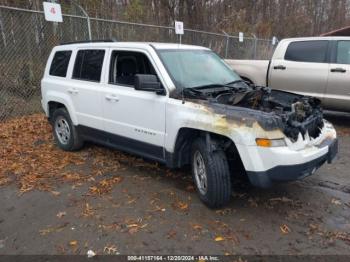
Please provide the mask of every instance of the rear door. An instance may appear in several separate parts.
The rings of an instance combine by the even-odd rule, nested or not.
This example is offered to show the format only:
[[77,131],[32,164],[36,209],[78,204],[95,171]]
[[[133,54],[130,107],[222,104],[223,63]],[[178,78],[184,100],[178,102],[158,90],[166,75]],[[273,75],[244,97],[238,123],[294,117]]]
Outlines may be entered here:
[[112,49],[109,61],[110,66],[108,79],[103,89],[102,99],[103,107],[103,114],[105,122],[105,128],[109,135],[108,140],[123,150],[138,154],[161,161],[164,160],[165,122],[165,109],[167,98],[165,95],[159,95],[154,92],[143,91],[134,89],[134,78],[135,74],[154,74],[159,78],[160,74],[156,72],[155,64],[146,52],[138,51],[130,51],[116,50]]
[[291,42],[287,47],[285,55],[283,59],[273,59],[270,68],[270,87],[283,90],[316,97],[323,99],[327,84],[329,71],[328,56],[329,51],[328,50],[329,40],[318,40],[316,41],[299,41]]
[[350,40],[341,40],[339,41],[334,41],[333,48],[334,52],[332,54],[332,62],[329,69],[329,79],[325,96],[325,106],[330,109],[342,111],[350,111]]
[[75,61],[69,88],[67,90],[73,102],[75,109],[77,118],[79,125],[93,128],[103,130],[104,126],[102,115],[101,94],[101,81],[104,70],[103,71],[106,50],[102,48],[100,49],[81,49],[76,51]]

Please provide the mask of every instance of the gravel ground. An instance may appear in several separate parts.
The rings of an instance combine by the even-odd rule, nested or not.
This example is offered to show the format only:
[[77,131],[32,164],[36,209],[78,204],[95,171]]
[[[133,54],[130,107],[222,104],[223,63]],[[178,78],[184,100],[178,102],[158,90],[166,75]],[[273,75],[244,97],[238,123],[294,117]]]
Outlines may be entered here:
[[223,209],[212,210],[205,207],[197,197],[188,171],[171,171],[155,163],[97,146],[87,145],[82,151],[75,153],[62,152],[53,145],[50,129],[42,115],[21,118],[0,124],[0,207],[0,254],[85,254],[89,250],[102,254],[284,254],[350,254],[350,181],[349,177],[350,163],[350,114],[327,113],[325,117],[336,125],[339,134],[340,150],[337,160],[332,165],[325,165],[312,176],[300,181],[280,185],[267,190],[257,189],[244,184],[237,184],[230,205]]

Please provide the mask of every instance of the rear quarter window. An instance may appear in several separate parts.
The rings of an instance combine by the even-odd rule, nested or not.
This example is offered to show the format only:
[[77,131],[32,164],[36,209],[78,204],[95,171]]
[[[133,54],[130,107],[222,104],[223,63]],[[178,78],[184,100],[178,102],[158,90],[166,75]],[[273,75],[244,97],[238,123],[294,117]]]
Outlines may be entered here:
[[72,51],[57,51],[55,54],[50,67],[49,74],[53,76],[66,77],[68,67]]
[[79,50],[76,57],[73,73],[73,78],[76,79],[90,81],[94,81],[99,82],[101,78],[101,74],[103,63],[105,52],[105,50]]
[[327,55],[328,41],[320,40],[322,41],[302,41],[294,42],[290,43],[286,51],[285,56],[285,60],[303,62],[326,63],[327,61]]

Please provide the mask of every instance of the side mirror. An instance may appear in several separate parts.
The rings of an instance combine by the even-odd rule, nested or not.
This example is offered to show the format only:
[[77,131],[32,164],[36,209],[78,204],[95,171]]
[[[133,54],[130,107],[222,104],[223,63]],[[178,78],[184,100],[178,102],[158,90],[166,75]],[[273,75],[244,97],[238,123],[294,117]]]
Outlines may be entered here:
[[154,92],[160,95],[164,95],[166,93],[165,92],[164,88],[161,87],[161,83],[158,80],[156,75],[140,74],[136,74],[135,77],[135,90],[139,90],[146,91]]

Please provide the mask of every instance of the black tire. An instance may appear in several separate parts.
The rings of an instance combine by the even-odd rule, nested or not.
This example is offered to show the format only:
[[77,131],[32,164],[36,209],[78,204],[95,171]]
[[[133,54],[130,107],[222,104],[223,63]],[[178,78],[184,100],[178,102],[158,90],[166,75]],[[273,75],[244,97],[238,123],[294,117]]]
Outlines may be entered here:
[[[192,144],[191,160],[192,174],[197,191],[202,202],[206,205],[211,208],[219,208],[224,206],[230,201],[232,189],[230,171],[225,151],[218,149],[210,153],[206,144],[205,139],[199,138]],[[203,159],[206,171],[207,183],[206,191],[201,190],[197,182],[195,172],[195,155],[198,150]]]
[[[83,145],[83,141],[82,140],[79,136],[77,129],[73,124],[69,115],[69,114],[65,108],[60,108],[55,110],[52,116],[52,119],[53,133],[56,144],[62,149],[66,151],[75,151],[81,149]],[[64,123],[68,125],[69,129],[69,135],[65,136],[65,143],[61,140],[63,140],[61,135],[60,134],[56,125],[58,125],[58,121],[64,121]],[[58,137],[60,136],[61,138]]]

